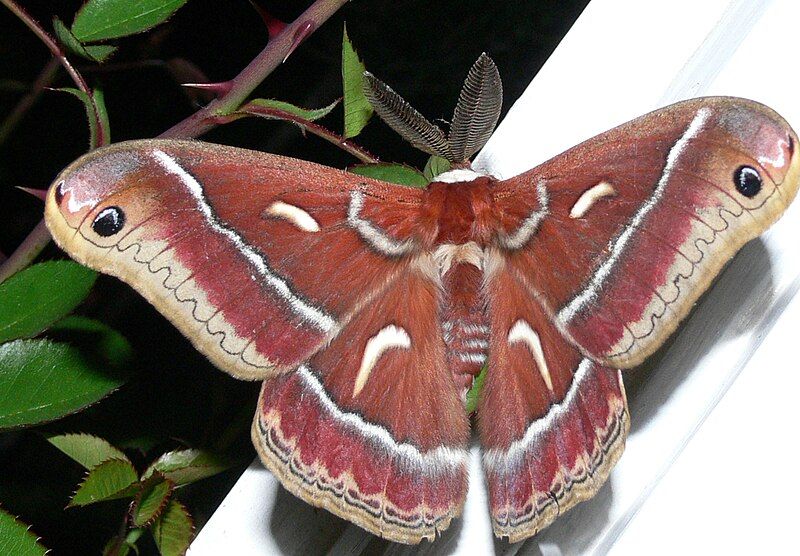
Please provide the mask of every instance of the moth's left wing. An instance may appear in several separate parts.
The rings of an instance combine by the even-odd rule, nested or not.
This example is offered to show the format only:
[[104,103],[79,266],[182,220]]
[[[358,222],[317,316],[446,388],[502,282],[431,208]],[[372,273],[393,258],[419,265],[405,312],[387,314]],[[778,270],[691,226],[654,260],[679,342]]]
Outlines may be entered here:
[[85,155],[63,171],[49,191],[45,218],[56,242],[80,263],[121,278],[137,290],[178,327],[219,368],[239,378],[258,379],[295,368],[334,337],[354,313],[396,279],[403,260],[417,250],[414,234],[422,190],[389,184],[301,160],[196,141],[148,140],[116,144]]
[[612,367],[628,368],[640,363],[672,333],[729,258],[744,244],[760,234],[781,215],[796,194],[800,180],[800,158],[796,134],[780,116],[767,107],[743,99],[720,97],[684,101],[641,117],[579,145],[528,172],[497,184],[493,195],[503,221],[497,241],[517,279],[524,283],[566,337],[594,360]]
[[265,381],[252,429],[253,440],[264,464],[278,476],[285,487],[306,501],[348,519],[371,532],[397,542],[415,544],[426,538],[432,541],[461,511],[467,489],[469,422],[446,360],[445,346],[438,320],[439,295],[435,264],[430,255],[405,262],[399,278],[352,319],[330,345],[292,372]]

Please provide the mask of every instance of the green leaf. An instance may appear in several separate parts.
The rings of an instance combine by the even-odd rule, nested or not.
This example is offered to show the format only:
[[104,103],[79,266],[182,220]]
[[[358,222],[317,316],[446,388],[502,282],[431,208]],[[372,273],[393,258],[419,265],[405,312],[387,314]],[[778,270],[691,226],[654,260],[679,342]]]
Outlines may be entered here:
[[230,459],[207,451],[196,449],[187,449],[168,452],[162,455],[148,467],[142,477],[147,478],[154,473],[159,472],[178,485],[183,485],[215,475],[231,467],[235,462]]
[[65,260],[40,263],[19,272],[0,284],[0,342],[37,335],[48,327],[54,322],[68,314],[87,297],[98,275],[93,271],[74,262]]
[[105,107],[103,103],[103,98],[102,91],[98,96],[96,90],[91,98],[81,90],[69,87],[53,89],[71,94],[80,100],[84,105],[87,116],[87,122],[89,127],[90,137],[90,148],[93,149],[108,143],[109,137],[107,133],[108,120]]
[[429,182],[421,172],[414,168],[400,164],[386,163],[355,165],[348,168],[348,172],[392,183],[414,187],[424,188]]
[[20,522],[12,515],[0,509],[0,554],[19,556],[41,556],[47,553],[47,549],[38,542],[38,537],[30,531],[30,527]]
[[95,106],[97,111],[97,118],[100,129],[102,132],[102,145],[106,145],[111,143],[110,123],[108,113],[105,102],[104,91],[99,87],[95,87],[92,92]]
[[125,461],[129,461],[126,455],[107,441],[98,437],[86,434],[65,434],[48,436],[48,441],[68,456],[89,470],[109,459],[119,459]]
[[103,398],[123,384],[119,369],[108,363],[108,354],[86,351],[72,345],[44,340],[17,340],[0,345],[0,429],[30,425],[56,419],[77,411]]
[[132,35],[149,29],[165,21],[185,4],[187,0],[88,0],[77,13],[71,29],[75,37],[82,42],[91,42]]
[[117,499],[132,496],[136,490],[133,486],[138,486],[138,476],[135,469],[129,461],[114,459],[110,459],[94,467],[87,475],[66,507],[85,506],[100,501]]
[[139,550],[136,543],[146,529],[136,528],[128,531],[124,538],[117,536],[112,537],[106,544],[103,551],[103,556],[127,556],[132,553],[139,555]]
[[160,516],[153,524],[152,531],[156,544],[162,556],[177,556],[185,554],[193,536],[194,525],[186,508],[178,501],[172,499]]
[[476,412],[479,395],[484,383],[488,368],[488,365],[484,365],[477,377],[475,378],[471,387],[466,396],[466,410],[468,414]]
[[343,135],[345,139],[357,136],[366,125],[373,113],[373,109],[363,92],[362,84],[365,68],[349,39],[345,25],[343,37],[342,62],[344,121],[344,131]]
[[282,101],[270,99],[254,99],[245,106],[242,111],[269,118],[280,119],[289,119],[281,116],[282,113],[287,115],[294,116],[290,121],[296,121],[295,118],[308,121],[314,121],[320,119],[330,113],[335,107],[339,103],[338,99],[329,105],[325,107],[317,109],[305,109],[289,103]]
[[150,525],[155,519],[159,517],[166,506],[174,489],[174,484],[159,473],[156,473],[143,482],[139,491],[136,496],[131,512],[131,520],[135,527],[144,527]]
[[95,62],[101,62],[105,60],[118,49],[112,45],[85,45],[81,43],[59,18],[53,17],[53,23],[54,31],[60,43],[67,48],[67,50],[77,55]]
[[450,168],[450,163],[447,159],[434,155],[429,158],[425,165],[423,172],[424,175],[428,181],[433,181],[435,177],[449,170]]

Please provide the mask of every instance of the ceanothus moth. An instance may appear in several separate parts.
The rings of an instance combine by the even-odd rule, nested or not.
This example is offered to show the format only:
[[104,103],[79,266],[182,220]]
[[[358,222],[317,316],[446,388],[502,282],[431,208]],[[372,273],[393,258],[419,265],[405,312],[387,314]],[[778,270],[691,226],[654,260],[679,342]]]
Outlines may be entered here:
[[417,147],[454,163],[424,189],[400,186],[300,160],[196,141],[140,140],[111,145],[81,157],[58,176],[47,194],[46,221],[57,243],[77,261],[128,282],[176,325],[217,367],[238,378],[264,381],[251,433],[260,458],[290,492],[387,539],[409,544],[433,539],[461,512],[467,490],[470,417],[465,409],[465,395],[484,365],[487,370],[475,413],[495,534],[516,541],[532,536],[570,508],[596,494],[623,451],[629,420],[620,369],[638,366],[666,340],[733,254],[781,216],[800,184],[796,133],[775,111],[747,99],[719,97],[688,100],[657,110],[595,137],[522,174],[503,180],[476,172],[467,161],[489,138],[500,114],[501,83],[495,65],[485,55],[471,68],[447,135],[374,77],[365,74],[365,91],[379,114]]

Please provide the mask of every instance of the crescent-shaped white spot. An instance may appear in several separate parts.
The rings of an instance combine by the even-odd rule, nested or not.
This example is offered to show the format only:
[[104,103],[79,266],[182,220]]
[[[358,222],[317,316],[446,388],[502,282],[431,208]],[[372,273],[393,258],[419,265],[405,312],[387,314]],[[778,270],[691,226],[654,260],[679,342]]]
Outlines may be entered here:
[[594,204],[596,202],[603,197],[616,194],[615,190],[611,184],[605,181],[601,181],[596,185],[585,191],[579,198],[572,208],[569,215],[573,219],[583,217]]
[[363,388],[372,370],[379,359],[385,351],[394,348],[410,348],[411,344],[411,340],[408,334],[403,328],[393,325],[388,325],[380,330],[377,334],[369,339],[364,350],[361,364],[355,382],[353,392],[353,397],[357,396]]
[[549,391],[553,392],[552,380],[544,355],[539,335],[531,328],[527,321],[520,319],[515,322],[508,334],[508,341],[510,345],[519,342],[526,344],[534,359],[537,367]]
[[301,230],[308,232],[320,232],[320,227],[317,221],[306,211],[299,207],[280,201],[276,201],[269,206],[265,211],[268,215],[287,220]]

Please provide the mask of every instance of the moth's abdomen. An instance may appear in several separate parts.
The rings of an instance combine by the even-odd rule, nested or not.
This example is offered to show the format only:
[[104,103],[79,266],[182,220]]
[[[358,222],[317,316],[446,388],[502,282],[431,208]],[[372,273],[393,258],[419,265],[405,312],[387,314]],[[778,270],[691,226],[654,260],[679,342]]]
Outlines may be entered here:
[[[489,329],[485,310],[486,305],[481,292],[482,278],[482,257],[450,265],[442,277],[444,293],[442,307],[442,330],[447,349],[447,359],[461,398],[465,399],[475,377],[479,374],[487,359],[489,340]],[[465,246],[458,246],[463,253]],[[477,256],[478,251],[472,253]]]

